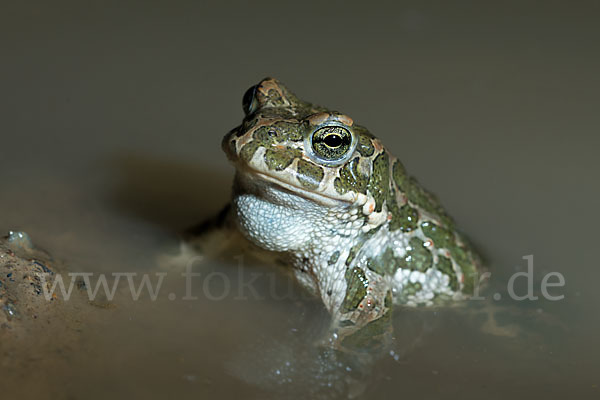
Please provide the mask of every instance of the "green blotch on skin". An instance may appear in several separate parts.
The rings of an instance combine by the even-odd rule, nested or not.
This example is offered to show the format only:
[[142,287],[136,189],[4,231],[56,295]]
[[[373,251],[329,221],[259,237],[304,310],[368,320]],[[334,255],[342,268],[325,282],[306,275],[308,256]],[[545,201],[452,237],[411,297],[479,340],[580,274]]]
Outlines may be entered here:
[[338,260],[340,255],[340,251],[334,251],[336,252],[332,253],[328,261],[328,264],[331,265],[336,264]]
[[446,257],[440,255],[436,267],[438,270],[449,277],[449,283],[450,287],[453,291],[457,291],[459,287],[456,274],[452,266],[452,261]]
[[410,239],[409,244],[410,248],[406,252],[405,256],[399,263],[401,268],[406,268],[423,272],[432,267],[433,257],[430,250],[425,246],[423,241],[415,237]]
[[353,246],[350,248],[348,256],[345,261],[345,265],[348,266],[349,266],[356,256],[356,255],[362,246],[363,244],[363,242],[362,241],[357,244]]
[[368,136],[363,134],[359,134],[358,136],[358,140],[356,149],[362,157],[369,157],[373,155],[374,153],[374,147],[371,140]]
[[399,208],[395,198],[395,194],[392,190],[390,196],[388,196],[387,205],[392,217],[389,226],[389,231],[394,231],[399,229],[403,232],[410,232],[418,228],[419,215],[417,210],[411,207],[408,203]]
[[342,313],[356,310],[360,303],[365,297],[367,293],[368,280],[363,270],[357,267],[352,268],[348,268],[345,274],[345,278],[347,285],[345,297],[341,306]]
[[421,283],[417,282],[415,283],[409,282],[408,284],[404,286],[403,290],[403,294],[407,295],[414,295],[423,289]]
[[365,233],[364,234],[364,238],[367,239],[371,238],[374,235],[381,229],[383,225],[379,225],[379,226],[374,227]]
[[285,140],[294,141],[299,141],[303,140],[303,129],[301,125],[297,123],[285,122],[286,121],[281,121],[272,125],[272,127],[277,133],[276,139],[279,143]]
[[399,160],[395,160],[392,167],[392,177],[394,181],[400,190],[404,191],[408,177],[406,173],[405,169],[403,165]]
[[352,127],[353,132],[358,136],[363,136],[367,138],[374,139],[375,139],[374,135],[366,128],[364,126],[356,124],[353,124]]
[[368,189],[375,200],[375,212],[381,212],[384,199],[387,197],[389,186],[389,158],[387,152],[383,152],[376,157],[373,161],[373,170],[368,185]]
[[240,158],[246,162],[249,163],[252,158],[257,150],[261,146],[259,142],[255,140],[252,140],[244,145],[241,150],[240,153]]
[[266,150],[264,156],[265,163],[269,169],[277,171],[282,171],[286,168],[292,163],[295,158],[299,158],[302,156],[302,152],[298,149],[290,148],[291,147],[280,149],[282,148],[273,147]]
[[283,121],[279,121],[271,125],[264,125],[255,130],[252,135],[254,139],[260,142],[264,146],[276,143],[279,143],[287,141],[292,141],[297,142],[302,140],[304,128],[301,124]]
[[305,187],[309,189],[317,189],[324,176],[324,172],[323,168],[311,162],[301,159],[297,162],[297,178],[300,183]]
[[399,218],[400,229],[404,232],[409,232],[416,229],[418,225],[418,221],[419,217],[417,210],[411,207],[407,204],[400,208],[398,216]]
[[416,283],[408,282],[403,287],[401,292],[397,294],[398,298],[400,302],[404,302],[408,301],[408,296],[413,296],[417,293],[422,290],[422,286],[421,283],[417,282]]
[[465,248],[456,245],[449,249],[451,255],[456,261],[460,266],[464,276],[463,286],[462,291],[467,294],[472,294],[475,286],[475,281],[477,274],[475,256],[471,251]]
[[404,167],[400,161],[396,160],[392,167],[392,177],[398,188],[407,197],[410,202],[436,217],[445,225],[451,227],[453,226],[453,222],[450,216],[445,211],[439,202],[436,196],[422,188],[416,179],[407,175]]
[[295,106],[305,103],[296,96],[296,95],[280,82],[274,79],[269,78],[276,86],[278,90],[274,88],[269,89],[266,95],[262,90],[257,91],[257,95],[259,100],[263,105],[263,107],[273,106],[278,107],[289,105],[291,106]]
[[[275,107],[280,107],[286,104],[285,103],[285,102],[278,91],[274,89],[269,89],[266,95],[262,101],[268,105]],[[260,91],[258,93],[262,94]]]
[[355,157],[344,165],[339,171],[339,177],[334,180],[334,187],[339,194],[344,194],[350,191],[352,191],[365,194],[369,178],[361,174],[358,170],[359,158]]
[[463,273],[464,277],[463,287],[462,291],[465,293],[472,293],[475,285],[476,272],[476,264],[475,255],[467,248],[458,244],[454,233],[448,229],[435,224],[427,221],[420,224],[424,234],[433,240],[435,246],[439,248],[445,248],[449,251],[451,256],[460,267]]
[[341,179],[338,177],[336,177],[334,181],[334,187],[338,193],[343,195],[344,194],[348,192],[348,189],[342,183]]
[[255,130],[252,135],[254,139],[264,146],[268,145],[274,142],[275,137],[274,133],[269,126],[261,126],[261,127]]
[[379,318],[372,321],[366,324],[361,328],[344,338],[341,343],[343,347],[353,351],[365,351],[370,352],[375,349],[384,347],[387,343],[388,337],[391,333],[392,326],[391,321],[391,308]]
[[392,249],[388,247],[380,256],[373,258],[367,260],[367,267],[373,271],[380,275],[390,275],[394,273],[396,268],[396,263],[394,254]]
[[453,232],[443,227],[428,221],[426,221],[421,224],[422,232],[428,237],[433,240],[434,244],[437,248],[443,248],[450,249],[455,243]]

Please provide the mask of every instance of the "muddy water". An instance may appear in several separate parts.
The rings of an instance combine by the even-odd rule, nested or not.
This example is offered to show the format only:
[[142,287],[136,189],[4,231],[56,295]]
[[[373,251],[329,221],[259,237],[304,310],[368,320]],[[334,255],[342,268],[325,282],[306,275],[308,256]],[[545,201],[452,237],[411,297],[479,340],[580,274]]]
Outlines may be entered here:
[[[1,61],[0,230],[20,229],[77,272],[100,273],[148,273],[154,284],[162,272],[167,274],[155,302],[146,294],[132,302],[124,285],[119,286],[115,307],[96,307],[89,313],[79,339],[37,359],[1,366],[0,379],[5,394],[23,398],[48,394],[55,398],[238,398],[338,397],[336,383],[354,378],[351,390],[358,397],[472,398],[597,398],[600,394],[600,370],[597,249],[598,146],[598,7],[591,3],[534,5],[504,3],[488,8],[476,2],[359,6],[336,3],[205,5],[183,2],[168,7],[157,2],[84,4],[77,2],[29,2],[4,6],[0,18]],[[235,254],[195,262],[192,299],[186,299],[185,281],[178,266],[164,267],[178,252],[177,232],[217,212],[227,201],[232,172],[219,148],[222,135],[241,120],[241,96],[246,88],[267,74],[277,77],[306,99],[342,110],[376,134],[428,188],[437,193],[461,227],[481,247],[493,273],[480,301],[458,308],[439,310],[400,310],[394,315],[395,337],[393,352],[372,364],[364,376],[329,370],[312,346],[327,321],[318,303],[289,288],[285,277],[258,263],[245,262],[243,270],[260,275],[252,289],[243,285]],[[526,271],[528,255],[533,255],[532,279],[534,300],[513,300],[508,291],[511,275]],[[540,286],[548,273],[561,273],[565,285],[548,288],[550,296],[565,296],[560,300],[545,299]],[[517,278],[514,287],[518,296],[528,292],[525,278]]]

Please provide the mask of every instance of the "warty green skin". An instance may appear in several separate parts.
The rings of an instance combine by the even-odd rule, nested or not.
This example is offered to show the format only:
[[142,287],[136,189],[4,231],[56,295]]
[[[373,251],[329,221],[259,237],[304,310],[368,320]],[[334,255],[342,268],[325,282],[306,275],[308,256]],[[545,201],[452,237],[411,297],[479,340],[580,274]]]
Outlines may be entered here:
[[[320,297],[332,316],[334,336],[341,345],[366,347],[379,343],[376,338],[389,334],[389,320],[392,304],[431,306],[445,301],[463,299],[473,292],[480,260],[457,231],[452,221],[435,198],[406,173],[404,166],[384,148],[380,141],[365,128],[354,123],[350,117],[300,100],[276,79],[266,78],[248,92],[244,98],[246,115],[241,125],[229,132],[223,140],[223,149],[237,169],[230,217],[246,238],[260,247],[286,256],[298,280]],[[329,131],[349,132],[343,145],[329,150],[317,136]],[[339,160],[325,159],[342,155]]]

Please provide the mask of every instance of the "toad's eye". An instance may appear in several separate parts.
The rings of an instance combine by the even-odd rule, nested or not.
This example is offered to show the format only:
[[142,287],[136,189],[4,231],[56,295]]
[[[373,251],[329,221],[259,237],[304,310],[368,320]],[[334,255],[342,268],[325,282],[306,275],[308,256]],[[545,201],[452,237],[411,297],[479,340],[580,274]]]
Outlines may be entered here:
[[243,110],[246,115],[250,114],[256,110],[258,103],[256,96],[257,87],[256,85],[249,88],[245,93],[242,100],[242,104]]
[[339,147],[341,146],[343,142],[343,137],[336,133],[332,133],[323,137],[323,143],[330,148],[334,149]]
[[346,128],[339,126],[326,126],[318,129],[311,135],[311,145],[315,155],[322,160],[329,162],[336,162],[344,160],[351,149],[352,139],[352,135]]

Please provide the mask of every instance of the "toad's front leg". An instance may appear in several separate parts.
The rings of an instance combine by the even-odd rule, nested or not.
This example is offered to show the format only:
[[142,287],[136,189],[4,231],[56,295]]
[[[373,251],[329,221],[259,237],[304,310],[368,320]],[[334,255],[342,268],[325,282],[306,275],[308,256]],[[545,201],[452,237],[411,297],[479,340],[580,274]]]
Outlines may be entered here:
[[344,273],[344,283],[343,288],[336,296],[335,289],[326,289],[323,300],[332,316],[332,340],[335,347],[343,351],[376,353],[386,350],[390,344],[392,331],[391,317],[392,309],[392,293],[390,285],[386,278],[361,265],[347,267]]

